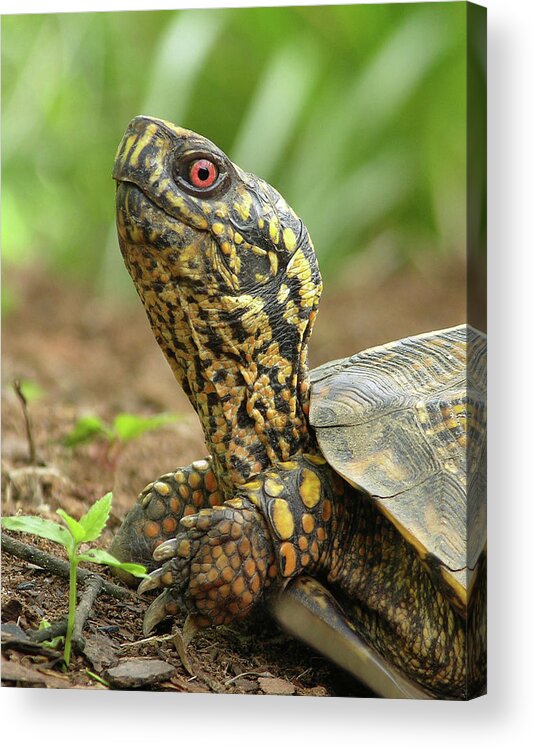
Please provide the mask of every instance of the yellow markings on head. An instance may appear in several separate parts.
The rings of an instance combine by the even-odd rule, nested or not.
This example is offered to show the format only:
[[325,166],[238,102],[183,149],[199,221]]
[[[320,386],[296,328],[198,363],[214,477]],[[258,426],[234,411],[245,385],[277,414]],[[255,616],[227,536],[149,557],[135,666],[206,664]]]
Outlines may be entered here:
[[142,136],[137,135],[138,140],[134,148],[130,151],[129,161],[132,166],[137,166],[140,154],[144,147],[149,144],[158,133],[158,126],[152,123],[147,125],[145,130]]
[[241,244],[243,241],[243,236],[238,232],[234,232],[234,243],[237,245]]
[[258,218],[257,224],[259,229],[262,230],[264,226],[264,220],[261,216],[260,218]]
[[306,507],[311,508],[315,507],[321,498],[321,483],[320,479],[314,471],[304,468],[301,474],[301,480],[299,488],[299,492],[301,499]]
[[122,150],[123,154],[121,161],[126,159],[132,148],[133,144],[136,140],[138,136],[137,133],[132,133],[126,137],[124,141],[119,144],[117,151],[116,157],[117,159],[121,150]]
[[283,230],[283,238],[284,244],[287,250],[291,252],[295,249],[296,244],[297,240],[295,234],[291,228],[288,227]]
[[268,255],[270,265],[272,273],[275,277],[278,271],[278,258],[275,252],[269,252]]
[[297,560],[297,553],[295,547],[289,542],[283,542],[280,547],[280,557],[281,571],[283,576],[286,577],[292,576],[296,570]]
[[269,223],[269,235],[272,241],[277,244],[279,240],[279,222],[274,216]]
[[248,220],[250,213],[250,209],[252,205],[252,198],[247,191],[243,191],[240,196],[240,198],[234,204],[234,208],[239,217],[244,221]]
[[219,222],[214,222],[211,227],[212,232],[217,236],[222,236],[225,232],[225,225]]
[[294,524],[294,520],[289,507],[288,502],[280,498],[278,498],[271,501],[269,505],[269,511],[271,520],[275,531],[280,540],[287,540],[292,537],[295,528]]

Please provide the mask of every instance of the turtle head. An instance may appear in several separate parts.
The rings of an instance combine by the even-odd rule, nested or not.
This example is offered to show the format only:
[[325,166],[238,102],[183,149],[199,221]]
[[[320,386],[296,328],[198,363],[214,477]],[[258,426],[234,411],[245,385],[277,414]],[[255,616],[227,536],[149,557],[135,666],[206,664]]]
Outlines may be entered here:
[[[140,116],[131,121],[119,147],[113,173],[117,186],[117,225],[121,251],[149,317],[153,331],[176,376],[191,399],[207,431],[213,431],[214,388],[221,402],[227,402],[224,418],[232,416],[234,425],[228,424],[228,431],[235,427],[236,419],[244,424],[245,416],[234,412],[227,401],[239,403],[235,389],[247,385],[248,417],[256,418],[256,433],[269,412],[290,432],[306,421],[301,409],[307,398],[307,340],[311,331],[321,290],[321,280],[313,247],[306,227],[276,190],[257,176],[244,172],[207,138],[162,120]],[[268,441],[288,443],[288,438],[273,434]]]
[[[143,261],[156,284],[158,274],[172,277],[174,283],[190,288],[200,303],[226,296],[264,298],[270,302],[280,296],[279,306],[290,297],[308,309],[315,307],[321,288],[317,262],[306,227],[275,189],[254,175],[243,172],[211,141],[195,133],[161,120],[138,115],[129,125],[118,150],[113,175],[118,184],[117,197],[117,221],[121,248],[130,271],[132,260]],[[287,285],[290,293],[279,293],[283,284]],[[140,268],[134,269],[137,283]]]

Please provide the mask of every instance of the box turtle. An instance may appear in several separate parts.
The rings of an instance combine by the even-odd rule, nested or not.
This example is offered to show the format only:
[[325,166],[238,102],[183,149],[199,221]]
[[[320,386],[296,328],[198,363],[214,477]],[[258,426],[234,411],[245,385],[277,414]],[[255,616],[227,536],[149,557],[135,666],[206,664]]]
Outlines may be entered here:
[[113,175],[117,183],[117,227],[121,251],[161,349],[201,420],[209,456],[162,476],[143,490],[114,540],[113,551],[119,558],[145,562],[153,570],[139,590],[161,589],[145,615],[145,633],[165,617],[185,613],[184,636],[188,641],[196,630],[244,618],[259,601],[266,601],[281,625],[353,673],[379,695],[388,697],[465,699],[485,691],[485,336],[465,325],[402,339],[308,371],[307,350],[322,287],[316,256],[306,227],[273,186],[242,170],[208,139],[162,120],[139,115],[129,125],[118,150]]

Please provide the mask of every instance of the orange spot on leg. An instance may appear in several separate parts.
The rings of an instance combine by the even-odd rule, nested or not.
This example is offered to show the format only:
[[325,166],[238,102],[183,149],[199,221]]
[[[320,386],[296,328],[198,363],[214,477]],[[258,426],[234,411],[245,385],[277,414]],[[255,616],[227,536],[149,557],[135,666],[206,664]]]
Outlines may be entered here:
[[148,521],[144,523],[143,530],[144,533],[147,538],[153,539],[157,537],[161,534],[161,529],[159,524],[153,521]]

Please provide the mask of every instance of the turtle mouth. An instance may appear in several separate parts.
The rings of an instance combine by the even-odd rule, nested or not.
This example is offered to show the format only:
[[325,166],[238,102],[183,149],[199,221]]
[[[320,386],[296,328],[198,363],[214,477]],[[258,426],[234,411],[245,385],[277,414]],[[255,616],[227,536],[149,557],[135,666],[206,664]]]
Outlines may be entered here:
[[177,240],[183,235],[185,229],[201,231],[188,226],[181,220],[171,215],[141,189],[138,185],[130,181],[122,180],[117,182],[116,197],[116,212],[119,237],[129,244],[142,244],[150,246],[157,250],[180,246],[181,242]]

